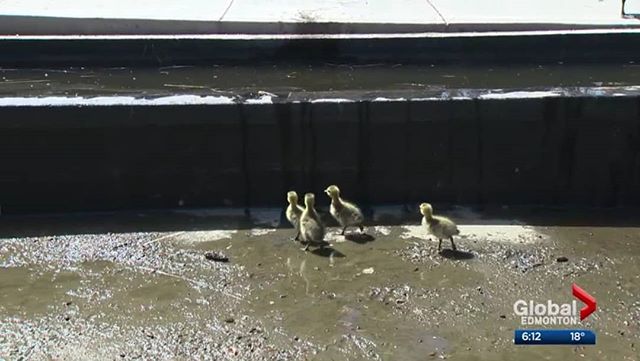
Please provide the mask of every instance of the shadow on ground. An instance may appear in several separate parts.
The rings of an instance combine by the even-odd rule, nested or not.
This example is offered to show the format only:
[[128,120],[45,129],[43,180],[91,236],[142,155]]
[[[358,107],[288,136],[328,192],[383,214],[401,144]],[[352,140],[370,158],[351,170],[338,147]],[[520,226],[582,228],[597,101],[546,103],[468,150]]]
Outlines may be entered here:
[[444,258],[455,260],[470,260],[475,258],[475,255],[473,253],[464,251],[447,249],[442,250],[438,253]]
[[316,249],[310,251],[310,253],[323,257],[331,257],[331,256],[339,258],[344,258],[345,254],[331,247],[325,247]]
[[345,239],[359,244],[365,244],[373,241],[376,239],[373,236],[365,233],[350,233],[352,234],[347,234],[345,235]]

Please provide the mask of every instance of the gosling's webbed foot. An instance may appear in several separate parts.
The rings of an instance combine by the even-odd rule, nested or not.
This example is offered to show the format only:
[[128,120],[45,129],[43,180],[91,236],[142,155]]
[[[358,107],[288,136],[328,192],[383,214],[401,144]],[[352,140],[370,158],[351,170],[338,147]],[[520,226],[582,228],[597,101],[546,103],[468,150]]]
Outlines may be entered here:
[[364,226],[363,225],[359,225],[360,232],[363,233],[364,233]]

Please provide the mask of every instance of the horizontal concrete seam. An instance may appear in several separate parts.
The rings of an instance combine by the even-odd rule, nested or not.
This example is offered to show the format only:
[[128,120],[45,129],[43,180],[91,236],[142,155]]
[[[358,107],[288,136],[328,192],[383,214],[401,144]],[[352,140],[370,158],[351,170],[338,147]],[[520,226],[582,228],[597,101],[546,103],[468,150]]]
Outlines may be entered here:
[[53,40],[68,41],[95,40],[111,40],[115,41],[128,40],[258,40],[340,40],[377,39],[394,39],[449,38],[490,37],[542,36],[569,35],[604,35],[627,34],[640,34],[640,28],[625,28],[580,29],[576,30],[545,30],[466,32],[432,32],[410,33],[369,33],[347,34],[208,34],[142,35],[0,35],[0,41],[17,41]]

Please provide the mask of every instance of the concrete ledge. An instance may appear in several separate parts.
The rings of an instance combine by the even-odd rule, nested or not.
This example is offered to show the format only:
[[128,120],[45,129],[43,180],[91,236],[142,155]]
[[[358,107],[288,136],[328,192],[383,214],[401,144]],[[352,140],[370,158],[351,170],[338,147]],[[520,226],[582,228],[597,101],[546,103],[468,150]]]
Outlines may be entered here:
[[222,21],[186,20],[129,19],[45,17],[41,16],[14,16],[0,15],[0,35],[131,35],[202,34],[372,34],[446,32],[487,32],[581,30],[614,29],[640,29],[640,21],[626,21],[601,23],[526,22],[511,21],[495,22],[471,22],[449,23],[437,22],[415,23],[368,23],[346,22],[290,22]]
[[575,96],[557,93],[511,91],[500,94],[489,92],[463,97],[432,97],[392,98],[399,94],[335,98],[292,98],[285,102],[260,98],[208,104],[110,104],[106,106],[35,104],[0,105],[0,151],[3,166],[0,172],[0,202],[4,213],[86,210],[226,206],[249,207],[282,205],[284,192],[290,189],[319,192],[329,183],[337,183],[362,204],[418,202],[426,197],[435,202],[466,204],[517,204],[627,206],[640,204],[640,95],[637,88],[591,90]]
[[[216,21],[137,19],[94,19],[60,18],[29,16],[0,16],[0,34],[9,35],[147,35],[154,34],[158,35],[177,34],[316,34],[391,33],[445,31],[447,27],[441,23],[414,24],[356,23],[328,22],[320,23],[286,22]],[[523,27],[513,23],[513,26],[497,26],[496,29],[539,28],[535,26]],[[558,29],[570,29],[575,28],[568,25]],[[479,24],[479,28],[490,28],[485,25]],[[585,26],[577,28],[594,28]]]

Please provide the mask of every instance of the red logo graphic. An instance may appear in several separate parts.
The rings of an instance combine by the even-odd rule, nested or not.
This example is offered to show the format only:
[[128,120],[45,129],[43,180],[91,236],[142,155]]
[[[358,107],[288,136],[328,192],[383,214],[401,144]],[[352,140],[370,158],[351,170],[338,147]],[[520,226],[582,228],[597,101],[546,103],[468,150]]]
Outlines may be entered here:
[[574,283],[572,286],[572,290],[573,296],[577,298],[587,305],[580,310],[580,320],[583,320],[593,313],[596,309],[596,301],[594,297],[589,294],[580,287]]

